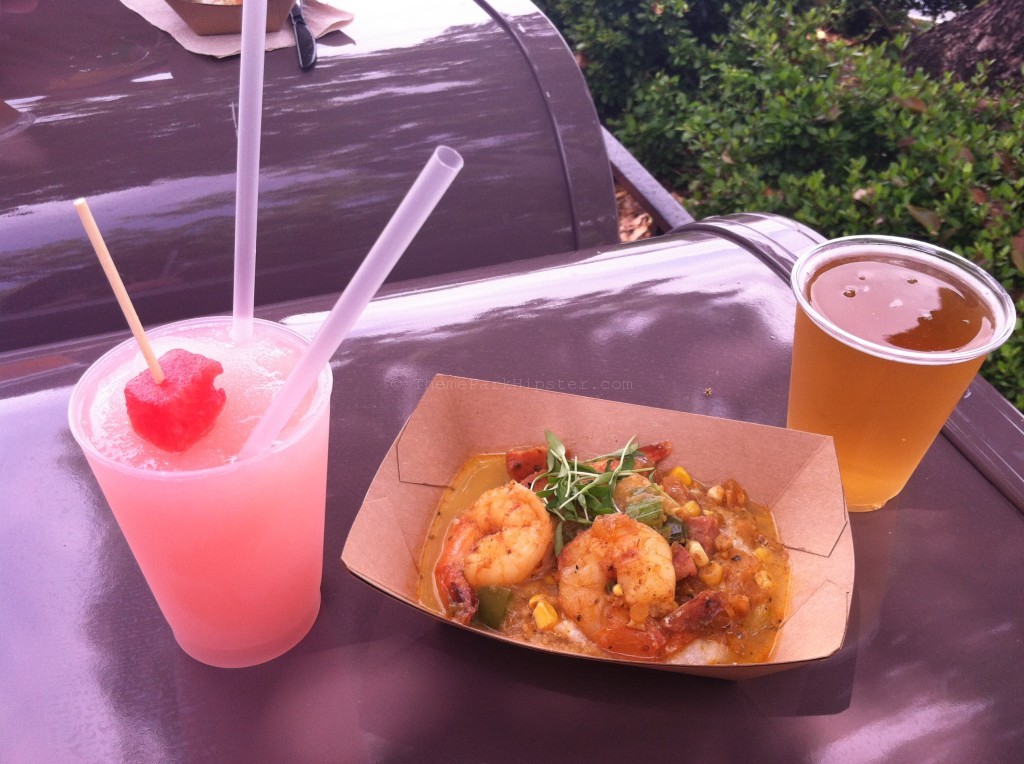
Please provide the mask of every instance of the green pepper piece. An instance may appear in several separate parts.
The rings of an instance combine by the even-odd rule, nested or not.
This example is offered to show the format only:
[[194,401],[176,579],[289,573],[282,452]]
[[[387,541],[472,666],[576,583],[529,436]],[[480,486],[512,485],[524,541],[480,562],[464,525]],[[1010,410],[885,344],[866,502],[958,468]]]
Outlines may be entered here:
[[646,497],[626,505],[626,514],[638,521],[657,529],[662,525],[663,507],[662,500],[658,497]]
[[661,534],[669,541],[682,541],[685,537],[685,529],[683,523],[677,519],[670,516],[660,530]]
[[498,586],[484,586],[477,590],[479,605],[477,613],[478,620],[490,628],[499,629],[506,613],[512,594],[511,588]]

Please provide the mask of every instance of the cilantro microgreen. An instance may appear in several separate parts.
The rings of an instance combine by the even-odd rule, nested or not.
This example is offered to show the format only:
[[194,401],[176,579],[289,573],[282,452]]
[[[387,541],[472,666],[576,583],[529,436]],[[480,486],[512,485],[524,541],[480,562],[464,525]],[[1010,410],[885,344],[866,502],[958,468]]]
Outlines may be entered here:
[[[617,511],[613,501],[614,488],[619,480],[629,475],[649,472],[652,468],[635,468],[635,455],[640,448],[632,437],[622,449],[581,462],[575,457],[569,457],[565,445],[553,432],[544,431],[548,446],[547,471],[535,477],[531,487],[540,484],[542,477],[547,483],[535,492],[545,501],[548,511],[559,519],[556,529],[555,552],[560,553],[562,547],[581,526],[589,526],[597,515],[611,513]],[[647,507],[639,510],[643,517],[636,517],[642,522],[649,522]]]

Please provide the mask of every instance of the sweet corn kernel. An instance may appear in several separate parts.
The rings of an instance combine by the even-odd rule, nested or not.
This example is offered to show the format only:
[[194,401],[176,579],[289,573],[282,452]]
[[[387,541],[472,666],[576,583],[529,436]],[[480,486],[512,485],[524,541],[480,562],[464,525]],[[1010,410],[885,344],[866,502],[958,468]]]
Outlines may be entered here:
[[721,504],[725,497],[725,489],[720,485],[715,485],[708,489],[707,494],[708,498],[717,503]]
[[677,466],[671,470],[670,475],[676,478],[686,486],[689,487],[693,485],[693,480],[689,473],[681,466]]
[[549,585],[554,585],[556,582],[555,576],[549,573],[544,578],[544,582]]
[[754,552],[755,556],[759,558],[762,562],[766,562],[772,556],[770,551],[764,547],[757,547]]
[[545,599],[538,602],[533,611],[533,616],[538,629],[545,630],[552,628],[558,623],[559,617],[553,605]]
[[623,596],[623,589],[621,584],[617,583],[613,585],[611,592],[615,595],[620,597]]
[[755,583],[762,589],[767,590],[773,588],[773,580],[766,570],[759,570],[754,577]]
[[636,629],[645,629],[645,622],[650,614],[650,610],[649,605],[642,603],[637,603],[630,606],[629,611],[629,620],[626,626]]
[[701,515],[702,511],[700,506],[695,500],[689,500],[682,506],[681,511],[682,514],[687,517],[696,517]]
[[717,586],[722,582],[723,576],[723,567],[717,562],[711,562],[703,568],[699,570],[698,575],[702,582],[709,586]]
[[697,541],[693,539],[687,541],[686,548],[698,569],[702,568],[709,564],[709,558],[702,545]]
[[528,602],[528,607],[532,610],[536,608],[539,603],[547,601],[547,594],[539,593],[532,596]]

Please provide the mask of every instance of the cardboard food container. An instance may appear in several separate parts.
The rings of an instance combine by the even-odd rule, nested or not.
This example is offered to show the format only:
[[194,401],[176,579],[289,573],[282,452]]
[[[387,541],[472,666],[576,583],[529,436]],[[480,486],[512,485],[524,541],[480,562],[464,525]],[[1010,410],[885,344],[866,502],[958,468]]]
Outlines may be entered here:
[[[210,2],[202,0],[166,0],[167,4],[175,11],[192,31],[199,35],[240,34],[242,19],[242,5],[241,0],[231,4]],[[267,0],[266,32],[275,32],[280,30],[295,0]]]
[[[690,674],[736,680],[764,675],[826,658],[841,648],[848,620],[854,577],[853,543],[834,448],[830,437],[766,426],[471,379],[440,375],[435,377],[380,466],[349,533],[340,560],[350,572],[377,589],[456,628],[469,628],[483,636],[585,660],[604,660]],[[443,494],[465,461],[476,454],[505,452],[508,448],[544,444],[544,429],[551,430],[580,455],[606,453],[635,437],[642,443],[670,440],[674,446],[669,462],[682,465],[705,485],[733,477],[743,485],[752,501],[770,507],[791,563],[789,602],[772,660],[756,664],[681,665],[579,655],[525,643],[496,632],[458,625],[417,601],[420,553]]]

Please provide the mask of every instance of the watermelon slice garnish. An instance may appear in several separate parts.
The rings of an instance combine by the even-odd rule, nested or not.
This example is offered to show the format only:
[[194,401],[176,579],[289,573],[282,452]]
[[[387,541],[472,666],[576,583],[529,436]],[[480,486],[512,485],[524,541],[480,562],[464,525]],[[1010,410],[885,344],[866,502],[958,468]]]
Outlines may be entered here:
[[222,363],[183,349],[173,349],[161,356],[158,360],[166,378],[159,384],[154,382],[152,374],[147,370],[130,379],[124,388],[128,415],[134,430],[139,436],[161,449],[171,452],[181,452],[189,448],[212,428],[226,401],[226,391],[214,387],[214,379],[223,372]]

